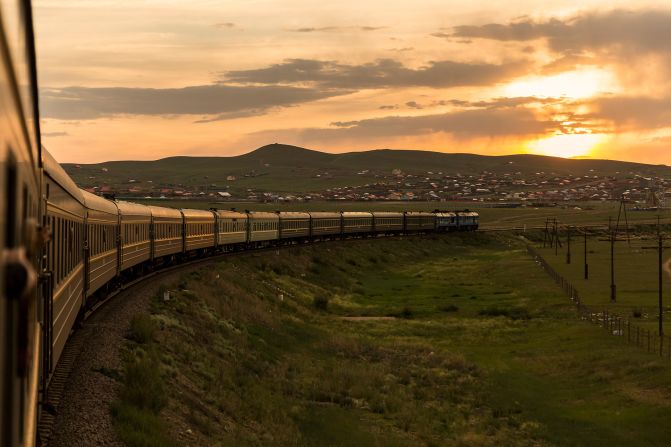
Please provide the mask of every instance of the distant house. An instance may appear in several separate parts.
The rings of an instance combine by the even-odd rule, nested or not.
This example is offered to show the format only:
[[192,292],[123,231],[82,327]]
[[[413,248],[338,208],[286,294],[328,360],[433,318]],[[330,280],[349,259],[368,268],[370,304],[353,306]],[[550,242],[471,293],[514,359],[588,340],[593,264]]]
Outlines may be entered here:
[[223,198],[230,198],[231,196],[231,194],[227,192],[217,192],[218,195]]

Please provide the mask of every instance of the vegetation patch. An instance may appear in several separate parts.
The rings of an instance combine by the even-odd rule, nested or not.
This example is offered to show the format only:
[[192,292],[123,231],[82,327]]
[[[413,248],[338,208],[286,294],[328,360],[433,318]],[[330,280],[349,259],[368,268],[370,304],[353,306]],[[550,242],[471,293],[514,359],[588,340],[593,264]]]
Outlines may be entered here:
[[430,446],[663,445],[671,430],[666,423],[671,406],[669,365],[663,360],[629,348],[599,328],[580,322],[563,294],[527,254],[519,240],[505,235],[454,234],[421,238],[348,241],[283,249],[277,254],[246,254],[177,278],[167,287],[176,291],[168,302],[157,295],[149,318],[133,321],[120,403],[114,408],[116,425],[129,445],[162,445],[164,441],[179,445],[258,446]]

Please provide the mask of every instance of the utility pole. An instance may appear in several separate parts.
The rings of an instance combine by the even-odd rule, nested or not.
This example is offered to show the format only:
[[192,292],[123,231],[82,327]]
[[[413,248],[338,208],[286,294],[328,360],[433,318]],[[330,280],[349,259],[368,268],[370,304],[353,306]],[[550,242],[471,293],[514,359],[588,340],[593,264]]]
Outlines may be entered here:
[[657,246],[646,246],[641,248],[646,249],[656,249],[658,252],[658,309],[659,313],[658,320],[658,332],[661,340],[663,336],[663,263],[663,253],[664,249],[671,248],[671,246],[665,246],[663,236],[661,232],[661,225],[660,220],[661,216],[658,216],[657,231]]
[[567,249],[566,262],[567,264],[571,264],[571,226],[567,227]]
[[611,241],[610,239],[611,245],[610,253],[611,273],[611,294],[610,298],[612,303],[616,303],[616,295],[615,272],[614,256],[615,238],[615,231],[611,231]]
[[583,228],[584,240],[584,279],[587,280],[589,279],[588,255],[588,243],[587,232],[586,227],[584,230]]

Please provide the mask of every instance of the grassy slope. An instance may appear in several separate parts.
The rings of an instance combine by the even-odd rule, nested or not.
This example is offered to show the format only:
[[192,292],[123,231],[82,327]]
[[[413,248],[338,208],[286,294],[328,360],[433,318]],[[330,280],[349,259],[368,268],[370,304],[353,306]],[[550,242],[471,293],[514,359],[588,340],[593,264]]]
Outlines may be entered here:
[[[184,277],[170,287],[182,289],[168,302],[156,301],[151,319],[159,330],[149,337],[158,359],[169,399],[160,413],[165,428],[179,444],[195,445],[302,445],[325,446],[376,445],[665,445],[671,431],[667,423],[671,408],[669,363],[628,347],[594,327],[577,321],[569,304],[515,240],[500,236],[472,234],[382,241],[356,241],[245,255]],[[400,318],[353,320],[342,317],[392,315]],[[122,433],[136,433],[131,424],[119,424]],[[322,306],[327,298],[327,310],[317,310],[315,304]],[[137,353],[137,342],[128,349]]]
[[[617,175],[635,172],[645,175],[671,175],[671,167],[604,160],[574,160],[531,155],[485,156],[470,154],[453,154],[423,151],[395,150],[380,150],[338,154],[330,154],[284,145],[268,145],[247,154],[231,157],[174,157],[153,161],[117,161],[86,165],[63,164],[66,170],[80,186],[86,187],[105,184],[120,185],[131,179],[142,181],[152,180],[155,185],[164,184],[205,186],[215,183],[219,188],[229,183],[233,191],[243,191],[248,188],[281,192],[296,192],[318,191],[337,186],[350,186],[361,185],[377,181],[373,174],[390,174],[393,169],[399,168],[408,173],[442,172],[446,174],[478,174],[485,170],[502,173],[522,172],[529,175],[541,171],[548,173],[582,175],[588,174]],[[235,182],[225,181],[228,175],[238,176]],[[356,175],[361,170],[372,170],[368,175]],[[253,169],[258,176],[244,178]],[[102,172],[101,168],[106,168],[109,172]],[[324,176],[327,171],[331,176]]]

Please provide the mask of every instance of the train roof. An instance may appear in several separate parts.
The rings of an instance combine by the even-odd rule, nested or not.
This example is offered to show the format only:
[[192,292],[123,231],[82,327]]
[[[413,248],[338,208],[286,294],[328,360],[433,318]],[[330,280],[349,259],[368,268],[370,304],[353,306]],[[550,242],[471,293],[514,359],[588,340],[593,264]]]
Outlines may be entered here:
[[457,215],[461,216],[474,217],[476,217],[480,215],[476,212],[472,211],[459,211],[458,210]]
[[281,218],[302,218],[309,219],[310,217],[310,213],[304,212],[280,212],[278,213]]
[[347,211],[342,213],[344,217],[371,217],[374,215],[370,212],[369,212],[349,211]]
[[177,218],[182,219],[182,214],[178,209],[162,207],[150,205],[148,207],[152,216],[154,217]]
[[403,213],[401,212],[372,212],[372,214],[376,217],[403,217]]
[[83,205],[85,205],[84,198],[80,189],[50,153],[43,147],[43,152],[44,172],[50,177],[74,198]]
[[341,217],[341,213],[337,212],[311,212],[307,213],[313,218],[326,219],[326,218],[331,219],[335,218],[340,219]]
[[144,216],[151,217],[151,211],[148,206],[135,203],[131,202],[121,201],[115,201],[119,209],[119,213],[123,216],[123,215],[130,216]]
[[437,212],[434,214],[438,217],[455,217],[457,214],[454,212],[447,211],[445,212]]
[[408,216],[434,216],[434,213],[428,212],[406,212],[404,213]]
[[260,218],[271,219],[275,219],[279,220],[279,216],[277,213],[271,212],[250,212],[249,214],[250,218]]
[[247,219],[247,214],[243,212],[236,211],[230,210],[217,210],[216,213],[220,218],[235,219]]
[[181,211],[185,218],[214,218],[213,212],[209,210],[191,209],[181,209]]
[[81,190],[82,198],[83,196],[85,206],[90,210],[93,210],[103,212],[110,214],[118,215],[119,212],[116,203],[112,201],[86,191]]

